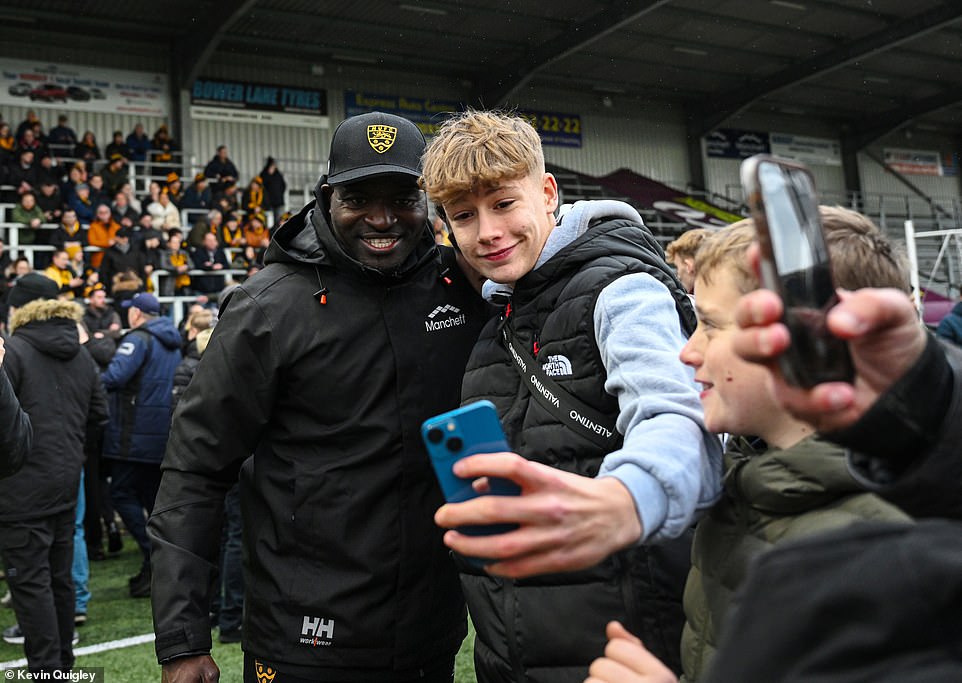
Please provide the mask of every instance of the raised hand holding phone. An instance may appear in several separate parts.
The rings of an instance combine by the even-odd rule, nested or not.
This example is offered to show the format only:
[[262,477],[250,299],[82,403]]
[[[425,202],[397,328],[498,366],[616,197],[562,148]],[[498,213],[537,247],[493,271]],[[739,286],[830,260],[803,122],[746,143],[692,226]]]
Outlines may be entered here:
[[785,380],[794,386],[811,387],[820,383],[835,381],[852,382],[854,371],[846,342],[833,334],[826,325],[827,312],[838,302],[827,245],[823,235],[813,177],[806,167],[794,162],[765,155],[757,155],[743,161],[741,168],[741,179],[758,236],[761,252],[760,274],[763,285],[780,295],[784,305],[782,321],[789,330],[792,343],[778,359]]

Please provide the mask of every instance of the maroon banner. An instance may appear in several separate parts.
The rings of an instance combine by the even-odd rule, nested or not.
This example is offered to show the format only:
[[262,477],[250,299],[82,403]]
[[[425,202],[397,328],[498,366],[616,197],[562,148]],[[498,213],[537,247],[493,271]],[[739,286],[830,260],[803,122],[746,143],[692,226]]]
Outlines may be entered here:
[[622,169],[603,177],[595,178],[596,182],[616,192],[658,212],[673,220],[685,223],[694,228],[718,229],[744,218],[703,200],[626,169]]

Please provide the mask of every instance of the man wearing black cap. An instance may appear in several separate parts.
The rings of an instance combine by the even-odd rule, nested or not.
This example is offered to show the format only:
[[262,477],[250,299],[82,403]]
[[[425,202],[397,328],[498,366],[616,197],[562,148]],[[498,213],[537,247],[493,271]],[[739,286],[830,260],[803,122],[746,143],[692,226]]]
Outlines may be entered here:
[[122,338],[108,368],[103,372],[102,377],[110,403],[110,420],[105,435],[103,458],[111,460],[111,500],[131,535],[139,545],[143,555],[143,564],[139,573],[130,579],[130,593],[132,597],[147,597],[150,593],[150,544],[146,534],[145,515],[152,510],[160,478],[160,465],[166,444],[169,427],[174,374],[181,359],[179,333],[169,318],[161,316],[158,299],[149,293],[139,293],[122,304],[128,309],[128,320],[132,330]]
[[245,544],[245,682],[272,681],[452,682],[454,657],[467,630],[456,571],[431,518],[442,498],[419,436],[419,425],[426,417],[457,407],[463,364],[488,311],[457,267],[452,250],[435,246],[418,180],[424,139],[414,123],[378,111],[343,121],[332,138],[328,175],[316,185],[315,200],[276,230],[266,254],[266,267],[232,293],[194,378],[178,406],[163,467],[163,479],[149,527],[153,542],[153,603],[157,653],[167,681],[214,681],[218,671],[210,657],[209,586],[218,551],[224,495],[240,474]]
[[50,279],[34,272],[22,276],[9,294],[11,336],[7,342],[3,368],[25,412],[29,415],[34,429],[33,445],[21,470],[4,481],[4,492],[0,499],[0,548],[19,626],[4,630],[5,641],[22,642],[31,673],[68,669],[75,663],[73,654],[75,594],[71,572],[76,505],[84,456],[83,448],[86,425],[107,420],[106,402],[95,363],[81,344],[77,326],[83,310],[73,302],[57,300],[58,286]]

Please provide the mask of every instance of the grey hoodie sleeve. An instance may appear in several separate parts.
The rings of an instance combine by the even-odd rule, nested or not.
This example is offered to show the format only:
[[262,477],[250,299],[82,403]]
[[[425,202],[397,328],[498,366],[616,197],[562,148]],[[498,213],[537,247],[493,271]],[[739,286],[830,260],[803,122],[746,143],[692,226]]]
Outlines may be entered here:
[[650,275],[640,273],[623,276],[609,285],[601,293],[594,309],[594,327],[599,350],[607,372],[606,390],[619,400],[618,431],[625,435],[623,447],[605,457],[598,476],[613,476],[623,483],[632,494],[643,528],[642,542],[657,542],[677,537],[693,523],[697,511],[710,507],[720,496],[722,470],[720,441],[704,427],[701,405],[691,371],[677,357],[686,340],[681,328],[674,301],[667,288]]

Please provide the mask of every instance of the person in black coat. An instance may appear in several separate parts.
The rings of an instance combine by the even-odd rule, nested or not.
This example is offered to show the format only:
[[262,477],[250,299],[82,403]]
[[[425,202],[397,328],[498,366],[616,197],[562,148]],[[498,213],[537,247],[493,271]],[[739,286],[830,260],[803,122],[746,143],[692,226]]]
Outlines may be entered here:
[[236,167],[229,157],[226,145],[221,145],[217,147],[215,156],[209,161],[202,174],[211,182],[211,191],[215,194],[222,190],[231,183],[236,183],[239,177],[239,173]]
[[285,192],[287,188],[286,180],[280,171],[274,158],[268,157],[260,174],[262,180],[264,193],[264,206],[272,211],[274,215],[274,226],[279,225],[281,216],[284,212],[285,206]]
[[36,675],[70,668],[75,663],[71,643],[74,630],[75,595],[71,572],[76,507],[84,456],[83,447],[87,424],[107,421],[106,399],[95,362],[81,345],[78,325],[83,310],[74,302],[56,300],[56,283],[36,273],[23,276],[8,296],[12,311],[9,337],[3,368],[25,412],[30,416],[36,436],[23,468],[5,481],[4,495],[0,499],[0,548],[18,622],[24,637],[24,649],[30,671]]
[[[0,371],[0,478],[5,478],[17,472],[22,466],[32,446],[33,436],[32,426],[29,417],[23,410],[6,374]],[[0,366],[5,354],[3,338],[0,336]]]
[[145,273],[146,257],[144,250],[131,245],[131,230],[127,228],[122,228],[116,232],[116,242],[104,252],[104,257],[100,267],[100,280],[108,289],[111,294],[114,275],[126,271],[132,271],[142,280],[146,279]]
[[[203,246],[192,251],[191,255],[194,268],[207,271],[217,271],[229,269],[230,264],[223,249],[219,246],[216,235],[212,233],[205,233],[203,239]],[[204,294],[216,294],[225,287],[224,275],[203,275],[192,277],[193,288],[198,292]]]

